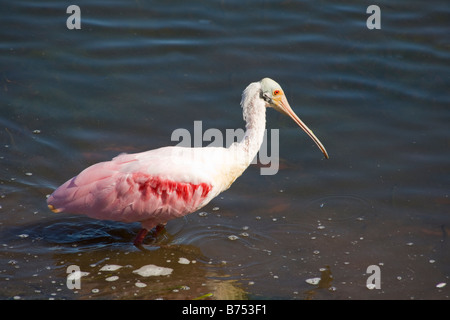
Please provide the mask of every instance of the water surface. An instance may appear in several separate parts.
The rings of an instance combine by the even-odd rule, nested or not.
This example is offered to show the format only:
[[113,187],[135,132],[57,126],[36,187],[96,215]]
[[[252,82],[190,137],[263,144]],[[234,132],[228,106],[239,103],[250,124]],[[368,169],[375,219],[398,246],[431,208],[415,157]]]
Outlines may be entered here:
[[[0,35],[0,295],[1,299],[191,299],[202,297],[217,299],[448,299],[450,294],[449,215],[449,122],[450,48],[448,19],[449,7],[445,1],[424,1],[377,2],[381,9],[381,30],[369,30],[366,26],[366,6],[357,1],[226,1],[188,2],[174,1],[169,5],[143,1],[77,1],[81,11],[81,30],[68,30],[66,24],[68,3],[53,1],[14,1],[2,7]],[[122,152],[138,152],[176,143],[170,139],[174,129],[185,128],[193,133],[194,120],[202,120],[203,130],[214,128],[222,130],[245,127],[239,105],[241,92],[250,83],[265,77],[272,77],[282,85],[293,108],[325,145],[331,157],[326,161],[311,140],[289,119],[269,109],[266,122],[269,129],[279,128],[279,170],[276,175],[262,176],[258,165],[252,165],[231,187],[202,210],[168,224],[165,233],[156,240],[162,248],[140,251],[131,244],[139,225],[100,221],[68,214],[55,215],[47,209],[45,199],[55,188],[91,164],[111,158]],[[73,291],[66,286],[67,266],[76,265],[87,274],[81,278],[81,288]],[[174,270],[168,276],[143,277],[133,271],[150,264]],[[380,266],[382,288],[370,290],[366,287],[369,265]],[[114,271],[100,271],[107,265],[122,266]],[[315,277],[321,282],[310,284]]]

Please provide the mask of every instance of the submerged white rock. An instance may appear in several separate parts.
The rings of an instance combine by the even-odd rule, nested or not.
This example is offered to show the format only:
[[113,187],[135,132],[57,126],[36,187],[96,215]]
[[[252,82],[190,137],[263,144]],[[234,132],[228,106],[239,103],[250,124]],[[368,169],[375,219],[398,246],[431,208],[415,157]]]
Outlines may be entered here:
[[111,264],[112,265],[106,265],[101,268],[100,271],[115,271],[123,267],[119,265],[115,265]]
[[145,283],[140,282],[136,282],[135,285],[136,287],[143,288],[147,286]]
[[117,276],[112,276],[105,279],[105,280],[110,282],[118,280],[120,278]]
[[169,268],[162,267],[150,264],[151,265],[145,265],[138,269],[133,271],[133,273],[136,273],[144,277],[170,275],[173,271],[173,269]]
[[178,261],[178,263],[183,264],[189,264],[190,262],[187,258],[181,257],[180,257]]
[[322,278],[316,277],[314,278],[306,279],[305,282],[312,285],[316,285],[319,284],[319,283],[321,279]]

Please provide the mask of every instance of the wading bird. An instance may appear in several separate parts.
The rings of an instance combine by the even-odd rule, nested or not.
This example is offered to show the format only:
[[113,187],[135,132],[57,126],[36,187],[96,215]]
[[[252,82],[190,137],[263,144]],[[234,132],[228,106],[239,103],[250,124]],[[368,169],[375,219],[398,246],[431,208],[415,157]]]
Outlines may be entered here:
[[47,199],[48,207],[54,212],[67,212],[87,215],[92,218],[128,222],[140,222],[142,227],[134,241],[135,246],[141,245],[148,231],[154,228],[161,230],[169,220],[180,217],[196,211],[209,203],[212,199],[225,190],[244,172],[260,149],[264,137],[266,108],[270,107],[292,118],[313,140],[328,159],[328,154],[322,144],[313,133],[297,116],[291,108],[280,85],[272,79],[265,78],[260,81],[252,83],[243,91],[241,103],[246,129],[243,139],[227,148],[216,147],[194,148],[171,146],[134,154],[121,154],[110,161],[94,164],[56,189]]

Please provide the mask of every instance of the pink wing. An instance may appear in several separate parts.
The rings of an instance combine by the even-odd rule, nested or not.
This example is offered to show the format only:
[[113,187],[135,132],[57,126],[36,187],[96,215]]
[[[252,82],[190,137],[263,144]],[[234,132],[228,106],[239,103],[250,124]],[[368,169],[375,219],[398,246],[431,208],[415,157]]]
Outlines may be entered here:
[[[166,174],[160,167],[175,166],[164,154],[159,149],[139,154],[122,155],[110,161],[96,164],[89,167],[59,187],[47,200],[49,207],[56,212],[67,212],[83,214],[93,218],[129,222],[141,222],[144,228],[150,229],[157,225],[198,210],[213,198],[213,185],[209,179],[199,179],[190,173],[191,179],[187,178],[185,174],[179,178]],[[182,172],[177,167],[169,171]],[[157,169],[152,170],[152,162],[157,162],[153,164]],[[188,168],[184,168],[186,172],[190,172]]]

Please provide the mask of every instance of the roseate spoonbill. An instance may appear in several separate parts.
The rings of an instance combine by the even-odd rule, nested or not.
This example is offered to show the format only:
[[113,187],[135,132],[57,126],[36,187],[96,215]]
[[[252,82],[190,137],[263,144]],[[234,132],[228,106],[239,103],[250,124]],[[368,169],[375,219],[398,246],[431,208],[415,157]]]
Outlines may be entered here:
[[168,221],[196,211],[204,206],[220,193],[227,189],[244,172],[258,152],[264,138],[266,108],[271,107],[280,112],[291,117],[313,140],[328,159],[328,154],[322,144],[313,133],[297,116],[291,108],[280,85],[272,79],[265,78],[260,81],[252,83],[243,91],[241,103],[246,127],[244,138],[227,148],[214,147],[194,148],[171,146],[134,154],[121,154],[110,161],[94,164],[56,189],[47,199],[48,207],[54,212],[67,212],[83,214],[93,218],[127,222],[140,222],[142,227],[134,241],[135,246],[141,245],[148,231],[156,227],[156,231],[162,229]]

